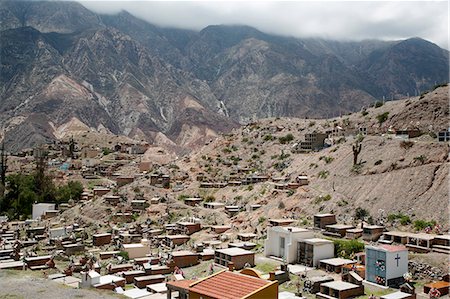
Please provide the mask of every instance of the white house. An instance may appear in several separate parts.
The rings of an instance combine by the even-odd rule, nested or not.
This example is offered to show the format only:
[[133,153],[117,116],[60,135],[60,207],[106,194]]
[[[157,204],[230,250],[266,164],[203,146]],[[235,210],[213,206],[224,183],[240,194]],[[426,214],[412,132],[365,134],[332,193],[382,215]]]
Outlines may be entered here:
[[396,287],[403,283],[403,275],[408,272],[408,249],[404,246],[381,245],[379,246],[366,246],[366,272],[365,276],[367,281],[385,286]]
[[51,211],[55,210],[55,204],[51,203],[36,203],[38,204],[33,204],[32,209],[32,219],[35,220],[44,215],[46,211]]
[[298,242],[298,263],[310,267],[318,267],[320,263],[320,260],[325,259],[334,258],[334,243],[329,240],[317,238],[313,238],[311,239],[305,239]]
[[275,227],[269,227],[267,231],[267,238],[265,242],[265,248],[264,252],[266,257],[272,256],[284,259],[288,263],[294,263],[297,261],[298,241],[306,239],[310,239],[314,237],[314,232],[306,229],[295,227],[273,226]]

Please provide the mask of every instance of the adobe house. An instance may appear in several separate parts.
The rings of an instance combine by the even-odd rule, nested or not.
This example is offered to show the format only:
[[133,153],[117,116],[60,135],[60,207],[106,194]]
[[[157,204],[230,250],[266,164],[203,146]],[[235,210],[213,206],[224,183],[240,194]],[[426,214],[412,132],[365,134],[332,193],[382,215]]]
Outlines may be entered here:
[[432,247],[432,251],[437,252],[449,254],[450,252],[450,235],[448,234],[444,235],[436,235],[434,239]]
[[150,247],[146,245],[139,243],[135,243],[133,244],[123,244],[123,250],[128,253],[129,258],[132,259],[140,257],[145,257],[152,252],[150,252]]
[[349,265],[356,264],[356,261],[347,259],[339,258],[331,258],[329,259],[324,259],[320,260],[320,268],[328,272],[341,273],[342,269],[345,265]]
[[94,187],[93,191],[93,195],[95,196],[99,196],[100,197],[107,194],[109,191],[110,193],[110,189],[105,187]]
[[293,227],[277,226],[267,227],[267,238],[264,244],[264,255],[268,257],[272,256],[286,260],[287,263],[294,263],[297,259],[298,241],[306,239],[310,239],[314,237],[314,233],[311,231],[303,228]]
[[374,242],[378,240],[381,236],[383,233],[385,228],[384,226],[374,225],[363,226],[363,233],[362,237],[364,241],[370,242]]
[[[184,280],[169,282],[167,284],[167,298],[172,298],[172,292],[179,291],[179,299],[200,299],[223,298],[223,294],[227,294],[227,298],[240,299],[267,299],[278,298],[278,281],[272,281],[263,279],[254,271],[246,269],[245,271],[237,272],[233,272],[225,270],[215,273],[205,278],[195,281]],[[233,286],[243,286],[241,287],[231,287]]]
[[239,248],[227,248],[225,249],[216,249],[215,252],[214,263],[227,267],[228,267],[231,262],[233,265],[237,270],[244,268],[246,264],[250,265],[251,267],[255,266],[255,256],[254,252],[246,250]]
[[102,259],[102,260],[111,258],[115,255],[119,254],[120,251],[108,251],[104,252],[100,252],[99,255],[100,259]]
[[94,234],[93,237],[93,245],[96,246],[100,246],[110,244],[112,239],[112,235],[109,233],[105,233],[101,234]]
[[326,231],[322,234],[337,237],[341,237],[341,238],[345,236],[347,232],[347,230],[355,228],[353,225],[338,224],[335,224],[331,225],[327,225],[325,228]]
[[117,265],[112,265],[108,270],[108,274],[112,274],[120,272],[124,272],[128,271],[133,270],[133,265],[131,264],[119,264]]
[[253,233],[238,233],[237,237],[239,241],[240,240],[246,242],[246,241],[250,241],[257,237],[257,235]]
[[134,177],[128,176],[120,176],[115,179],[117,186],[117,187],[121,187],[131,183],[134,181]]
[[364,295],[364,285],[357,285],[346,282],[340,281],[331,281],[333,282],[328,282],[320,284],[320,292],[316,294],[316,298],[327,299],[333,298],[342,299],[351,298],[360,296]]
[[169,175],[157,174],[153,174],[151,175],[150,176],[150,185],[165,188],[169,188],[170,186],[170,177]]
[[216,202],[206,202],[203,204],[205,208],[210,209],[219,209],[224,207],[225,205],[224,203]]
[[300,264],[305,265],[309,267],[318,267],[320,264],[320,260],[332,258],[334,257],[334,243],[329,240],[317,238],[298,240],[297,251],[297,262]]
[[314,216],[314,227],[317,228],[323,229],[328,225],[337,224],[336,217],[334,214],[317,214],[315,215]]
[[131,206],[134,212],[135,211],[142,211],[149,207],[150,206],[146,200],[132,200],[131,202]]
[[362,237],[363,233],[363,229],[359,228],[354,228],[352,229],[348,229],[346,232],[345,238],[350,240],[357,239],[361,237]]
[[309,180],[307,175],[300,175],[296,177],[296,183],[297,183],[301,186],[307,185],[309,184]]
[[190,235],[201,230],[202,229],[200,223],[188,222],[181,222],[181,221],[176,223],[177,227],[177,230],[182,234]]
[[190,237],[187,235],[166,235],[163,240],[163,244],[171,248],[181,245],[185,243],[190,240]]
[[288,226],[292,224],[292,223],[296,221],[292,219],[269,219],[269,224],[272,226]]
[[384,286],[395,287],[400,286],[404,281],[403,274],[408,272],[408,249],[402,245],[397,246],[387,245],[381,245],[377,246],[366,246],[366,280],[370,282]]
[[146,288],[147,285],[164,282],[165,280],[165,276],[161,274],[156,274],[158,275],[139,276],[134,278],[134,285],[138,288],[143,289],[141,288]]
[[184,203],[189,206],[196,207],[194,206],[200,205],[203,200],[202,198],[194,197],[189,197],[191,198],[186,198],[184,199]]
[[199,264],[200,262],[198,253],[194,253],[190,251],[182,250],[184,251],[174,251],[170,254],[172,258],[173,262],[177,267],[182,268],[191,266]]
[[127,284],[130,284],[134,282],[134,279],[135,277],[144,276],[146,275],[146,272],[141,270],[130,270],[132,271],[127,271],[122,273],[123,278],[125,278]]

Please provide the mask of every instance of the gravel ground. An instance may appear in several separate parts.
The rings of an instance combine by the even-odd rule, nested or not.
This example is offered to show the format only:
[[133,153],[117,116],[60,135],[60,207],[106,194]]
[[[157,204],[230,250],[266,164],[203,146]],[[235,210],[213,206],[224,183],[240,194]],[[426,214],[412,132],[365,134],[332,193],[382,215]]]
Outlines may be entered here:
[[108,291],[102,291],[83,289],[74,289],[52,281],[50,281],[42,277],[42,273],[38,272],[24,271],[2,271],[0,273],[0,299],[50,298],[54,299],[59,298],[110,298],[124,298]]

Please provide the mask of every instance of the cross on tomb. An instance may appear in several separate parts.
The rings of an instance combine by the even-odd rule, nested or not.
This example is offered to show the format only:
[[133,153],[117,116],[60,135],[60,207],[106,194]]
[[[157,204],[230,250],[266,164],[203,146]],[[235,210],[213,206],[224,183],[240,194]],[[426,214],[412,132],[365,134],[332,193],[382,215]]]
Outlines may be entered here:
[[397,263],[397,267],[399,267],[399,263],[400,257],[398,253],[397,252],[397,257],[396,255],[395,259]]

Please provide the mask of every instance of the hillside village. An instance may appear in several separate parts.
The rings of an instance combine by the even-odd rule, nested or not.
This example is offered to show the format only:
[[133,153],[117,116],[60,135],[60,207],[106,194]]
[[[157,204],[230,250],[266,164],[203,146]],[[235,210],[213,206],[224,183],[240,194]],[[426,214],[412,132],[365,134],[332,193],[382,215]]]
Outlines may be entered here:
[[[5,176],[19,173],[32,175],[39,168],[59,187],[72,182],[80,182],[83,190],[63,202],[37,202],[32,204],[30,215],[16,215],[13,203],[0,219],[0,276],[4,281],[17,276],[45,281],[47,289],[58,289],[62,285],[82,291],[97,289],[102,291],[82,295],[130,298],[315,298],[332,299],[361,298],[402,299],[448,297],[450,285],[449,270],[450,241],[448,216],[449,130],[448,84],[414,98],[377,103],[358,112],[331,119],[272,118],[255,121],[216,138],[212,138],[188,154],[183,154],[169,143],[156,145],[91,129],[75,118],[61,129],[58,142],[6,155],[4,150],[0,164]],[[13,188],[6,178],[4,195]]]

